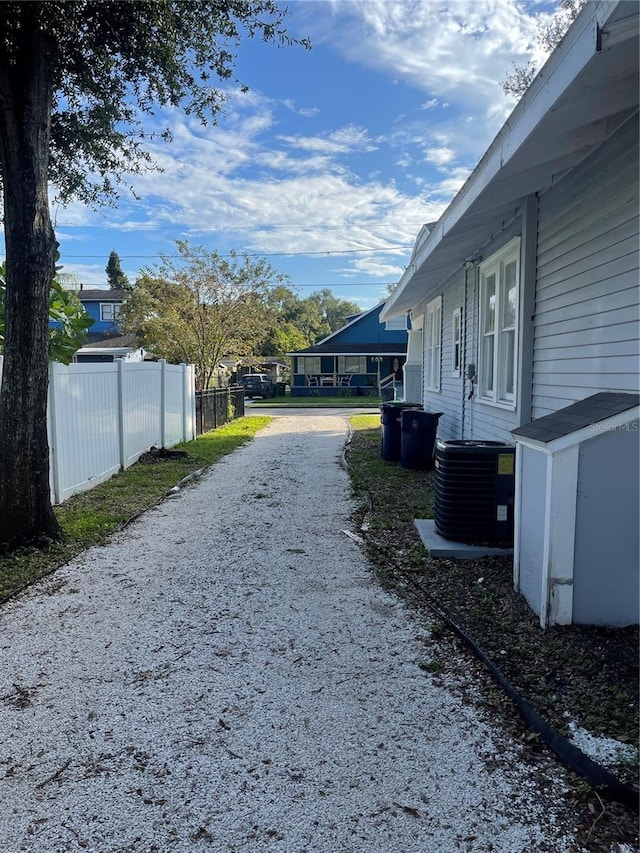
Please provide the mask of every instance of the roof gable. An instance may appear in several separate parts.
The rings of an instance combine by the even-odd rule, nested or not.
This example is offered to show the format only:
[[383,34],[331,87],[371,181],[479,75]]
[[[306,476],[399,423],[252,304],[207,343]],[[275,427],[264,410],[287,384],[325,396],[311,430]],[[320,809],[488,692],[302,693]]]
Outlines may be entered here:
[[393,354],[406,352],[408,335],[406,330],[386,330],[384,323],[380,321],[380,314],[384,303],[380,303],[371,309],[360,314],[330,335],[305,350],[290,354],[314,353],[357,354],[364,353]]

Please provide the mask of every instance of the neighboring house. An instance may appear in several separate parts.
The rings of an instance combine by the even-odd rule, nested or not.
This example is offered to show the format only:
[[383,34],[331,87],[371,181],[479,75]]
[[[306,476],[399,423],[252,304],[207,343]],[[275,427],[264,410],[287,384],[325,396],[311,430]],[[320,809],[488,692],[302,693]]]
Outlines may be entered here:
[[404,397],[422,401],[429,410],[443,412],[438,435],[443,439],[497,439],[516,443],[516,481],[514,581],[544,625],[557,623],[628,624],[638,622],[638,396],[639,386],[638,3],[600,2],[587,3],[440,220],[420,231],[409,266],[381,314],[382,320],[411,315]]
[[120,359],[127,361],[143,361],[145,357],[145,351],[139,347],[133,334],[102,338],[103,339],[88,343],[77,351],[74,357],[74,363],[86,363],[109,362]]
[[349,319],[343,327],[308,349],[287,354],[292,359],[291,382],[291,396],[334,396],[338,394],[378,394],[379,385],[402,385],[402,372],[407,350],[407,332],[403,316],[401,322],[381,323],[380,315],[384,302]]
[[75,292],[87,312],[94,322],[89,331],[88,336],[90,343],[108,337],[121,335],[120,330],[117,324],[117,319],[122,305],[127,299],[127,291],[112,289],[88,289],[81,286],[80,290]]

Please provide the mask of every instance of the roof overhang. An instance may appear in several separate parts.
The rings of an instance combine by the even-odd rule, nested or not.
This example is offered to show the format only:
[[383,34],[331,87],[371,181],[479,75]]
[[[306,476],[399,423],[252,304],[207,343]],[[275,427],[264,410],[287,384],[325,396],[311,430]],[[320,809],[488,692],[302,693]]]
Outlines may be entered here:
[[638,109],[638,34],[639,4],[625,0],[587,4],[523,96],[481,160],[434,227],[424,227],[418,235],[410,263],[382,311],[380,319],[384,321],[408,312],[439,286],[467,261],[475,259],[485,245],[521,212],[522,203],[527,196],[544,191],[560,176],[583,160]]

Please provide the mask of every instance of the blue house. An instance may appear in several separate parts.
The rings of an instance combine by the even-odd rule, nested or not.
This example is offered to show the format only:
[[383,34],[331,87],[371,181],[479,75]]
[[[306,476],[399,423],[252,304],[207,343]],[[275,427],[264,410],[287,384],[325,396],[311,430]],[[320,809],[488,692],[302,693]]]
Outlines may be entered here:
[[386,324],[379,321],[384,302],[369,310],[349,318],[344,326],[316,344],[303,350],[286,354],[291,358],[291,396],[378,395],[380,387],[401,386],[403,381],[403,366],[406,359],[408,336],[404,319]]
[[125,302],[128,295],[126,291],[114,289],[86,289],[82,287],[76,294],[85,309],[94,322],[88,334],[89,341],[93,342],[107,338],[117,336],[121,334],[117,321],[121,306]]

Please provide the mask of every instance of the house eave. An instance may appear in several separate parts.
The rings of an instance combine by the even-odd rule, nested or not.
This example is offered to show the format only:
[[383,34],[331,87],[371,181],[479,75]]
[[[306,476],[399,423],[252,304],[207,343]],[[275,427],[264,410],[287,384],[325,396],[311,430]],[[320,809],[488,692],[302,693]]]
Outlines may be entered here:
[[622,2],[599,2],[586,5],[521,99],[468,179],[433,228],[423,228],[417,238],[410,263],[381,312],[381,322],[405,314],[436,289],[456,270],[475,257],[479,249],[502,231],[506,223],[519,215],[523,199],[546,189],[564,173],[586,157],[638,109],[638,6]]

